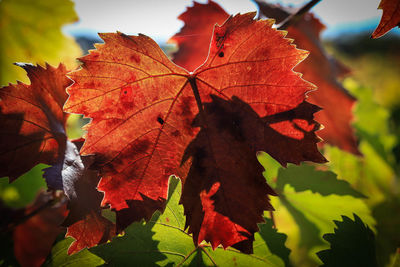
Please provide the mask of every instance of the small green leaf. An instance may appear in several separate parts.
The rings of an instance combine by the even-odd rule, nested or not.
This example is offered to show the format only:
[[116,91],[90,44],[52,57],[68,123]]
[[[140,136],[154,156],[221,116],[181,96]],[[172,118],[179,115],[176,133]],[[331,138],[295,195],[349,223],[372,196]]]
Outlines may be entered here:
[[386,266],[390,261],[390,255],[395,252],[400,246],[400,216],[396,216],[395,214],[400,214],[400,198],[390,198],[385,201],[381,203],[373,208],[373,213],[374,217],[377,221],[377,227],[376,225],[377,233],[376,238],[377,248],[377,252],[378,262],[380,266]]
[[323,238],[330,243],[330,249],[321,251],[317,253],[318,257],[325,263],[321,266],[328,267],[339,267],[343,266],[362,267],[377,266],[377,262],[375,250],[375,243],[374,234],[368,226],[364,224],[358,216],[354,214],[354,221],[345,216],[342,216],[342,222],[338,221],[334,221],[337,227],[334,231],[334,233],[325,234]]
[[[288,234],[289,238],[288,243],[289,248],[298,247],[301,249],[293,252],[293,262],[297,264],[304,260],[305,252],[311,261],[306,264],[311,264],[319,261],[313,251],[323,249],[325,245],[322,239],[322,234],[328,232],[333,231],[335,224],[331,221],[340,219],[342,215],[350,216],[354,213],[359,214],[362,219],[370,225],[375,225],[375,221],[368,207],[362,199],[347,195],[343,196],[332,194],[327,196],[323,196],[318,193],[313,193],[309,190],[297,193],[291,185],[286,184],[282,192],[279,193],[279,201],[273,203],[276,208],[275,215],[278,229],[283,232]],[[288,222],[281,219],[285,218],[285,212],[289,213],[294,221]],[[297,239],[296,232],[292,229],[295,227],[300,235]]]
[[281,191],[286,183],[292,186],[296,192],[302,192],[310,189],[314,193],[318,193],[323,196],[327,196],[332,194],[341,195],[349,195],[358,198],[365,198],[365,196],[352,188],[350,184],[346,181],[337,179],[337,175],[330,171],[322,171],[316,170],[314,166],[303,164],[300,166],[291,165],[287,167],[289,168],[279,170],[277,182],[277,189]]
[[86,249],[83,250],[77,253],[72,255],[67,255],[67,251],[73,240],[72,238],[66,238],[68,239],[63,239],[55,244],[52,249],[51,253],[48,257],[46,261],[42,266],[44,267],[59,266],[67,267],[67,266],[71,267],[88,266],[99,266],[105,262],[99,257],[93,254]]
[[258,225],[260,230],[259,234],[265,242],[272,253],[279,256],[284,262],[286,267],[291,266],[289,259],[289,255],[291,251],[291,250],[286,247],[285,244],[287,237],[286,235],[278,232],[277,229],[273,228],[273,224],[272,220],[268,218],[263,218],[266,220],[266,224],[260,224]]
[[42,176],[42,171],[47,165],[42,164],[38,164],[28,172],[21,176],[16,180],[12,183],[9,183],[8,178],[0,178],[0,197],[3,202],[8,206],[16,208],[20,208],[24,207],[33,202],[37,194],[40,189],[47,189],[46,183]]
[[158,243],[155,239],[153,241],[154,231],[152,231],[153,224],[151,223],[146,224],[144,223],[136,222],[125,229],[125,235],[114,238],[111,242],[91,248],[89,251],[94,254],[100,257],[105,261],[105,265],[118,266],[130,266],[133,264],[139,266],[155,266],[157,261],[161,261],[166,259],[166,256],[158,248]]
[[360,199],[355,198],[351,196],[341,196],[335,195],[323,196],[317,193],[311,193],[310,191],[300,192],[296,193],[292,186],[286,185],[284,189],[284,195],[287,201],[303,214],[307,220],[315,224],[322,233],[332,231],[334,227],[333,220],[337,220],[341,218],[341,215],[350,216],[354,213],[356,213],[369,225],[375,225],[375,221],[367,205]]

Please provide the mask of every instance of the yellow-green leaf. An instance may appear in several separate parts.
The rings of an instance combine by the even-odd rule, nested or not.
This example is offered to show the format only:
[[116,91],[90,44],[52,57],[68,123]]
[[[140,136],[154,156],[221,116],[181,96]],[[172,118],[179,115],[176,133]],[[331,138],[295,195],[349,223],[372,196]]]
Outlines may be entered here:
[[74,68],[76,63],[75,58],[80,56],[82,52],[75,40],[62,34],[61,27],[65,24],[75,22],[79,19],[74,10],[74,5],[72,1],[66,0],[2,0],[0,3],[0,31],[2,34],[0,41],[0,85],[5,85],[16,80],[27,82],[25,71],[12,64],[15,62],[25,62],[43,64],[47,62],[52,65],[58,65],[61,61],[70,69]]

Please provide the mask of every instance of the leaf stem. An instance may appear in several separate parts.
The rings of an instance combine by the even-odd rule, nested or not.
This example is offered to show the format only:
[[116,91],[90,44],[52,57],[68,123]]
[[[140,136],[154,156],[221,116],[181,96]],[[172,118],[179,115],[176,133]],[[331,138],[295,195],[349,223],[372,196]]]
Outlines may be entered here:
[[216,262],[214,260],[211,256],[202,245],[199,245],[199,247],[208,257],[214,265],[215,266],[217,266]]
[[288,27],[296,22],[307,12],[318,3],[322,0],[312,0],[300,8],[294,13],[290,15],[284,20],[279,24],[277,25],[277,29],[282,30],[284,30],[288,28]]
[[276,229],[276,223],[274,217],[273,211],[269,211],[270,216],[270,220],[271,219],[273,224],[273,228]]
[[202,104],[201,98],[199,92],[196,81],[196,77],[195,76],[192,76],[188,77],[189,82],[192,88],[193,93],[195,97],[196,102],[198,107],[202,122],[202,127],[206,127],[206,122],[205,118],[204,111]]
[[196,246],[190,253],[186,255],[182,261],[175,266],[179,267],[177,266],[182,266],[182,265],[192,254],[196,252],[198,248]]

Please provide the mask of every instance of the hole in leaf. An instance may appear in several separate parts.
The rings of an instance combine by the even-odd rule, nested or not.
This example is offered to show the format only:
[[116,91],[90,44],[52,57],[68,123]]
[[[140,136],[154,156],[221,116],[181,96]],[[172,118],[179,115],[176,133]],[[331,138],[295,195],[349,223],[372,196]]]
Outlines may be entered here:
[[221,52],[217,55],[220,57],[224,57],[224,52]]
[[164,120],[160,117],[157,117],[157,121],[162,125],[164,124]]

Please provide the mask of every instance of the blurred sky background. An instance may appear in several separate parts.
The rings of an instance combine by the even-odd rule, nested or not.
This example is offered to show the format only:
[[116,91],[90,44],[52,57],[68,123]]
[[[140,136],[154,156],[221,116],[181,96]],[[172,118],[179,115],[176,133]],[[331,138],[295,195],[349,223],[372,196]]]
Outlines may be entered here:
[[[187,6],[192,6],[193,0],[147,0],[143,1],[137,0],[74,0],[76,10],[81,20],[77,23],[65,26],[64,31],[68,34],[75,36],[84,35],[91,35],[96,36],[96,32],[111,32],[120,31],[127,34],[133,34],[142,33],[151,37],[160,43],[165,42],[183,26],[183,23],[177,19],[178,15],[185,11]],[[322,36],[324,38],[334,38],[343,33],[349,33],[363,31],[368,31],[372,32],[378,24],[383,11],[377,9],[380,0],[323,0],[312,9],[327,27]],[[257,10],[255,3],[250,0],[214,0],[219,4],[230,14],[242,13]],[[299,0],[270,0],[269,3],[293,4],[296,8],[309,1]],[[397,26],[391,33],[400,34],[400,30]],[[208,1],[203,0],[196,2],[205,3]]]

